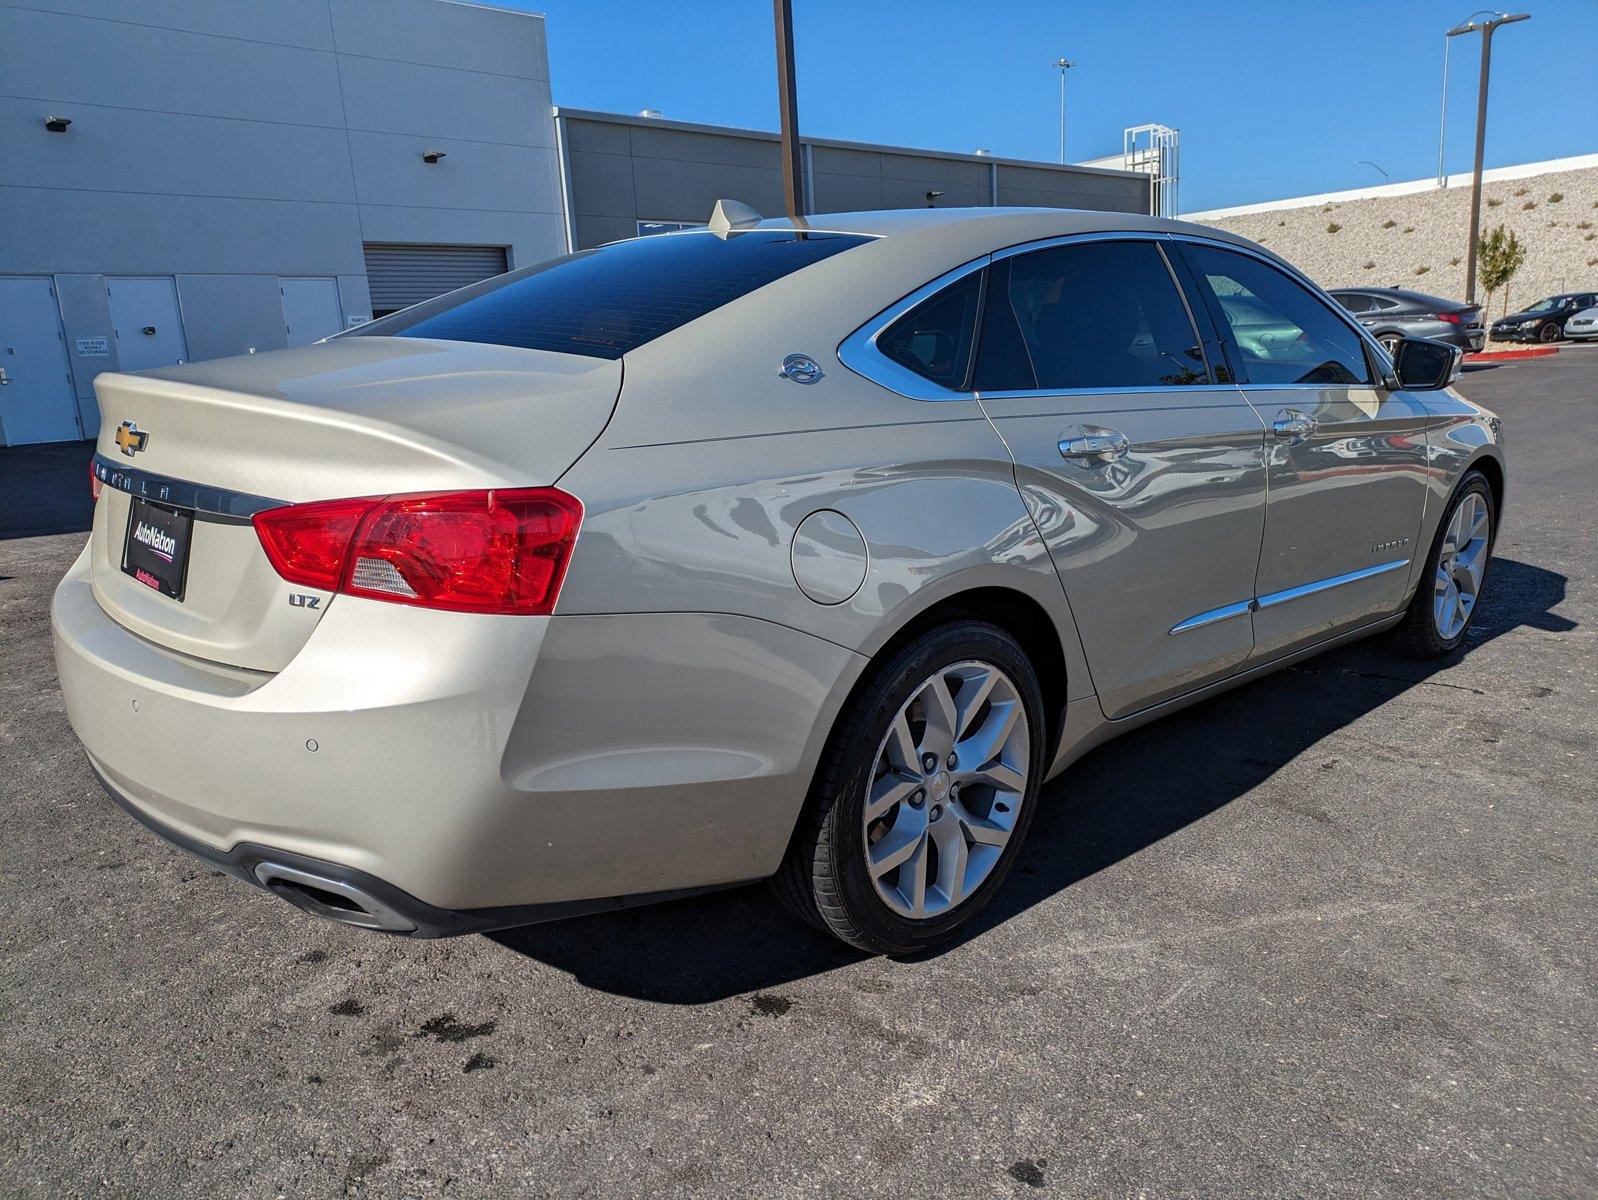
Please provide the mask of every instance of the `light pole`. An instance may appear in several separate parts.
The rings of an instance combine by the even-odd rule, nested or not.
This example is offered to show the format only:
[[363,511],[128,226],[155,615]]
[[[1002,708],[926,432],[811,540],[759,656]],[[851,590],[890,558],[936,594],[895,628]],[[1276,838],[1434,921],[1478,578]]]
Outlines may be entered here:
[[1475,299],[1482,177],[1492,35],[1499,26],[1529,19],[1530,14],[1511,14],[1499,13],[1482,22],[1472,20],[1447,32],[1448,38],[1477,31],[1482,34],[1482,45],[1478,97],[1473,175],[1467,252],[1466,303],[1473,304]]
[[[1449,65],[1451,40],[1455,33],[1463,31],[1463,22],[1452,30],[1445,32],[1445,47],[1442,79],[1437,178],[1437,185],[1440,189],[1446,186],[1445,151],[1449,74]],[[1466,18],[1467,23],[1482,15],[1490,16],[1499,15],[1490,10],[1479,10]]]
[[1059,162],[1063,165],[1065,161],[1066,77],[1066,72],[1076,65],[1073,61],[1061,56],[1050,65],[1060,71],[1060,106],[1059,129]]
[[804,228],[804,176],[803,153],[799,140],[792,11],[791,0],[773,0],[779,101],[782,183],[785,207],[791,222],[797,227]]

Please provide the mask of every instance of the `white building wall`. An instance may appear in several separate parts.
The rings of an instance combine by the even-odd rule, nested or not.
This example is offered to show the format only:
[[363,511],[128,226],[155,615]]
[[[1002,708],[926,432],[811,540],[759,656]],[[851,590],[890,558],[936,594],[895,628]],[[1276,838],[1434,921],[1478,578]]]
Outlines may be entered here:
[[[32,0],[23,7],[0,0],[0,275],[54,275],[83,428],[94,432],[93,375],[118,366],[103,277],[110,275],[170,276],[176,279],[188,352],[194,359],[280,347],[286,343],[277,281],[284,277],[336,278],[346,320],[370,316],[362,242],[406,242],[505,246],[511,267],[564,253],[564,223],[542,17],[440,0]],[[110,356],[79,357],[76,339],[111,338]],[[50,114],[72,118],[65,134],[44,129]],[[446,152],[437,165],[422,162],[425,149]],[[4,392],[0,392],[0,441],[4,440]]]

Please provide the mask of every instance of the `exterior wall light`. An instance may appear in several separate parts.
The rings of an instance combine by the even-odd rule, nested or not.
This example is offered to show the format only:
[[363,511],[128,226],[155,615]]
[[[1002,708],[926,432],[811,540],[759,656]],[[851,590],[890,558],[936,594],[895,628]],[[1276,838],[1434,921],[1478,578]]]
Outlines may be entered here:
[[446,152],[435,150],[427,150],[422,154],[422,158],[425,163],[432,164],[436,164],[442,159],[447,156]]
[[71,118],[52,114],[45,119],[45,126],[47,130],[57,133],[65,133],[72,122]]

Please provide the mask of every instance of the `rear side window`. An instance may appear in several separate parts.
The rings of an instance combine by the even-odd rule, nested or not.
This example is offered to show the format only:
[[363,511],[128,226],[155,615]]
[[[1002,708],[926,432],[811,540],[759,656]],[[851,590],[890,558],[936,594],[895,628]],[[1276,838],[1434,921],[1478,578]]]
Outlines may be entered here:
[[1331,295],[1351,313],[1361,313],[1370,311],[1378,304],[1372,296],[1356,293],[1336,292]]
[[1190,242],[1183,247],[1217,318],[1229,332],[1248,384],[1364,384],[1371,381],[1362,339],[1317,296],[1281,271],[1254,257]]
[[645,237],[575,254],[496,278],[361,327],[360,335],[431,338],[545,350],[613,359],[771,282],[870,240],[860,235],[753,230],[722,238],[707,232]]
[[982,290],[982,271],[973,271],[915,307],[894,323],[877,338],[877,349],[887,357],[914,372],[944,387],[958,391],[965,389],[975,338],[977,316]]
[[1161,251],[1149,241],[1127,241],[1058,246],[1001,259],[991,269],[974,385],[978,391],[1104,388],[1168,388],[1209,382],[1199,339]]

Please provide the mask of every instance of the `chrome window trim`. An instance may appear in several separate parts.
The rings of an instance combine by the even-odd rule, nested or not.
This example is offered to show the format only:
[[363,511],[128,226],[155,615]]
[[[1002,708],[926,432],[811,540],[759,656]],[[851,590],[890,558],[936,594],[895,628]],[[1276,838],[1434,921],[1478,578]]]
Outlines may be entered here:
[[1241,615],[1258,611],[1307,596],[1384,574],[1408,566],[1411,560],[1406,558],[1319,580],[1248,600],[1227,605],[1197,614],[1180,622],[1168,631],[1170,635],[1182,633]]
[[197,514],[246,520],[258,512],[288,505],[286,501],[219,487],[185,481],[122,465],[97,452],[92,459],[93,475],[103,486],[154,502],[194,510]]
[[878,347],[877,340],[888,328],[909,311],[938,292],[988,265],[992,255],[984,255],[942,274],[894,303],[854,331],[839,344],[836,351],[839,361],[850,370],[868,380],[909,399],[934,402],[968,400],[975,399],[975,392],[945,388],[890,359]]

